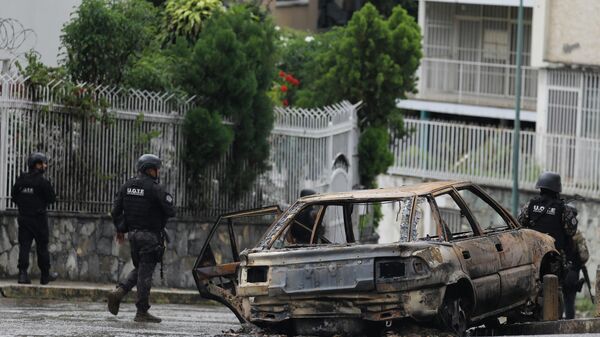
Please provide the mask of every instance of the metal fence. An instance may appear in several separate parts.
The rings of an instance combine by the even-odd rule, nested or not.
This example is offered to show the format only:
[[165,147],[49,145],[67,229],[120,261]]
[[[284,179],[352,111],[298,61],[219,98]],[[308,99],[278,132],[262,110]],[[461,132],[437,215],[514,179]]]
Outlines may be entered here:
[[[349,159],[352,166],[356,166],[353,142],[356,123],[355,114],[358,106],[346,102],[319,109],[275,109],[276,120],[271,137],[270,170],[260,175],[248,192],[234,197],[222,192],[223,174],[228,161],[226,156],[217,164],[207,170],[199,183],[192,183],[187,174],[184,158],[185,139],[182,130],[183,115],[196,104],[194,97],[180,97],[175,95],[99,86],[86,86],[97,100],[103,97],[115,119],[109,125],[90,118],[83,118],[62,105],[60,91],[65,90],[62,82],[40,87],[27,86],[24,79],[5,75],[0,77],[0,210],[14,208],[10,200],[10,188],[21,171],[25,169],[26,158],[31,152],[41,151],[49,155],[49,176],[57,190],[58,198],[51,210],[58,211],[94,213],[105,213],[109,211],[115,193],[122,182],[135,173],[134,165],[139,154],[150,152],[155,153],[163,159],[162,181],[173,194],[180,215],[212,217],[226,211],[263,206],[267,204],[289,204],[297,198],[301,188],[309,187],[324,191],[329,189],[336,159],[341,156]],[[348,171],[349,185],[354,179],[353,173]]]
[[[421,65],[420,93],[419,97],[425,99],[443,100],[458,103],[479,104],[510,107],[514,106],[516,66],[507,64],[500,64],[428,58],[424,58]],[[522,91],[522,104],[525,109],[535,110],[536,106],[537,86],[537,70],[527,66],[522,66],[522,73],[523,82]]]
[[[395,139],[392,145],[392,150],[395,156],[395,163],[389,170],[390,174],[395,174],[436,179],[463,179],[486,185],[504,187],[512,187],[512,168],[513,130],[445,122],[406,119],[405,126],[409,132],[407,136]],[[563,178],[563,188],[565,193],[578,193],[588,197],[598,198],[600,191],[600,140],[580,138],[560,135],[538,134],[532,131],[521,131],[520,144],[519,178],[521,187],[532,190],[540,173],[546,170],[560,172]]]

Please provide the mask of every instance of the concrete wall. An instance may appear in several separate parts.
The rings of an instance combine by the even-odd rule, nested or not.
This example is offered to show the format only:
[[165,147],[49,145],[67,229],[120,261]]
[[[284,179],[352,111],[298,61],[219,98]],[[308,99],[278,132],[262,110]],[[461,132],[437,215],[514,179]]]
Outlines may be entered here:
[[263,2],[268,5],[274,21],[277,26],[287,27],[299,30],[317,32],[318,14],[318,0],[302,0],[280,1],[273,0]]
[[596,19],[600,13],[600,2],[596,0],[537,0],[534,7],[532,65],[536,67],[544,67],[550,63],[559,64],[600,65],[600,61],[597,56],[600,48],[597,42],[597,37],[600,32],[600,22]]
[[[116,282],[124,277],[133,267],[130,257],[129,243],[119,245],[115,242],[112,222],[108,216],[89,216],[78,214],[52,214],[49,216],[50,240],[49,249],[51,257],[52,269],[60,274],[61,279],[76,281],[86,281],[108,283]],[[184,219],[178,219],[167,223],[167,230],[171,239],[164,257],[164,281],[160,280],[159,268],[157,266],[154,278],[154,285],[183,288],[195,288],[191,270],[213,223],[206,221],[199,221]],[[0,278],[15,278],[18,272],[17,265],[19,247],[17,240],[18,226],[15,212],[0,213]],[[267,229],[263,226],[252,226],[243,234],[256,239]],[[33,247],[30,262],[30,272],[36,277],[40,274],[36,262],[35,249]]]
[[[599,215],[600,207],[600,200],[589,200],[587,201],[579,201],[572,203],[578,210],[579,227],[587,241],[588,246],[590,253],[590,259],[587,264],[591,279],[595,279],[597,265],[600,265],[600,254],[594,253],[600,251],[600,219]],[[380,187],[391,187],[415,184],[426,181],[424,179],[391,175],[382,175],[378,177],[378,183]],[[500,188],[491,188],[483,186],[487,193],[508,210],[511,206],[511,199],[512,193],[510,189]],[[397,237],[399,231],[394,228],[385,227],[385,217],[392,217],[396,214],[384,214],[384,220],[377,230],[380,238],[384,238]],[[537,195],[535,191],[521,191],[520,196],[520,205],[525,204],[528,200]],[[568,196],[562,196],[568,199]]]

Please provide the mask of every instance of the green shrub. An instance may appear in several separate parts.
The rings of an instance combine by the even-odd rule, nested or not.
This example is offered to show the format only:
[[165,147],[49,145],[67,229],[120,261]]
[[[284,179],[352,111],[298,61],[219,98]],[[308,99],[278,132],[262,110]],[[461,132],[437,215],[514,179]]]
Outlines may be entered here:
[[120,84],[123,79],[123,74],[127,64],[138,58],[141,53],[154,39],[160,23],[157,9],[149,3],[143,0],[108,1],[104,0],[83,0],[81,4],[73,14],[72,19],[63,27],[62,44],[65,50],[65,57],[64,61],[67,71],[73,80],[107,85],[112,84]]

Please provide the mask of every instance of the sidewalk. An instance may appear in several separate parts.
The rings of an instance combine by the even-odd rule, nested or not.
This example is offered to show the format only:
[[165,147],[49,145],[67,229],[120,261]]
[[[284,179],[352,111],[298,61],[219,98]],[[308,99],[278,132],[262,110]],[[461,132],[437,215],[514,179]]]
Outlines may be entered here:
[[[20,298],[43,299],[66,300],[100,302],[105,301],[106,294],[115,288],[115,284],[102,284],[79,282],[60,281],[52,282],[48,285],[41,285],[32,280],[32,284],[27,285],[23,284],[18,284],[14,279],[0,279],[0,296],[8,298]],[[151,291],[151,302],[158,304],[188,304],[207,305],[214,304],[215,302],[201,298],[198,291],[169,288],[153,287]],[[126,302],[134,302],[136,297],[134,289],[125,299]]]

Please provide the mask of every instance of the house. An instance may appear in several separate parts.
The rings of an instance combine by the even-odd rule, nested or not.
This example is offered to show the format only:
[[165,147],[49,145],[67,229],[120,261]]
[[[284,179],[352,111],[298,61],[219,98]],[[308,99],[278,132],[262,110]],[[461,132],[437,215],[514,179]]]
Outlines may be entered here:
[[[420,137],[427,141],[426,148],[431,156],[437,154],[431,147],[437,142],[454,142],[453,154],[447,170],[437,169],[440,173],[417,173],[428,178],[452,178],[452,170],[464,162],[478,170],[456,171],[456,177],[509,187],[511,182],[510,158],[490,158],[473,163],[475,152],[483,152],[481,144],[500,152],[512,144],[511,128],[515,117],[517,28],[518,0],[419,0],[419,24],[422,29],[424,55],[419,72],[418,93],[397,103],[409,116],[449,123],[448,128],[465,130],[465,126],[475,123],[502,129],[492,131],[471,129],[459,140],[449,132],[431,140],[431,125],[421,131]],[[575,0],[567,2],[552,0],[523,0],[524,7],[522,60],[521,123],[525,131],[521,135],[521,154],[529,167],[520,167],[524,187],[532,189],[538,173],[544,170],[558,171],[564,176],[568,192],[590,194],[599,190],[595,182],[600,180],[598,144],[600,137],[600,79],[597,37],[600,33],[600,25],[593,19],[600,11],[600,2],[592,0]],[[411,167],[412,171],[432,171],[427,167]],[[500,161],[500,165],[491,172],[486,169]],[[480,136],[478,132],[488,133]]]

